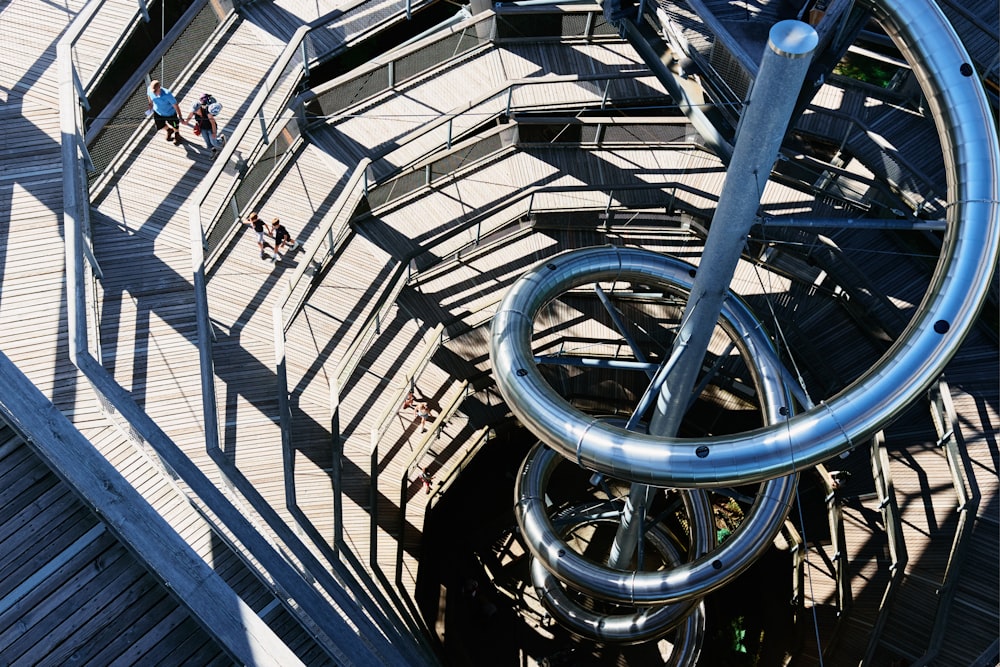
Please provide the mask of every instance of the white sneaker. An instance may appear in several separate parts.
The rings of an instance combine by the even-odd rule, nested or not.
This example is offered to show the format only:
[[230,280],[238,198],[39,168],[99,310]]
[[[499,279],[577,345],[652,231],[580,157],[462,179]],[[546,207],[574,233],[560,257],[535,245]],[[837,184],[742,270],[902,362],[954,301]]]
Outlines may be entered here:
[[272,263],[277,263],[282,258],[275,254],[272,258]]

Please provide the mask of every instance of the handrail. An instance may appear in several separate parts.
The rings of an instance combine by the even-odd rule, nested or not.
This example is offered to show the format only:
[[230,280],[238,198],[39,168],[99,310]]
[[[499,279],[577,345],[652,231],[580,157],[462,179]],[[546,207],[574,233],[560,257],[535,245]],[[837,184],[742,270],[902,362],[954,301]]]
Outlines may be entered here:
[[339,588],[325,590],[335,602],[339,613],[331,613],[331,605],[305,577],[194,464],[107,372],[88,348],[87,311],[84,271],[87,255],[84,239],[89,203],[81,153],[86,151],[80,101],[75,84],[77,77],[72,56],[72,45],[79,37],[84,23],[75,20],[57,46],[57,66],[59,73],[60,128],[62,136],[63,184],[68,335],[70,358],[88,380],[105,413],[138,448],[147,445],[166,469],[190,490],[180,490],[204,517],[213,531],[275,594],[321,646],[340,662],[379,666],[389,659],[406,661],[396,648],[386,642],[381,632],[347,594]]
[[428,505],[432,508],[442,499],[444,495],[457,480],[479,452],[481,448],[496,437],[496,431],[490,426],[482,426],[473,436],[470,440],[473,443],[457,465],[451,466],[446,477],[438,480],[428,501]]
[[849,558],[840,500],[837,491],[838,485],[827,470],[824,464],[820,464],[815,467],[822,483],[824,491],[824,500],[827,506],[827,514],[832,546],[834,551],[833,560],[835,573],[836,595],[836,600],[838,616],[849,610],[852,600],[852,593],[849,577]]
[[[149,80],[156,77],[170,83],[170,88],[176,93],[182,92],[196,70],[195,64],[204,54],[204,45],[194,58],[171,56],[178,50],[183,50],[180,39],[193,24],[205,24],[215,19],[215,35],[223,32],[227,23],[233,21],[233,13],[226,14],[224,6],[231,3],[227,0],[211,3],[207,0],[195,0],[165,34],[160,35],[160,41],[121,86],[118,93],[110,100],[101,114],[84,124],[85,140],[91,159],[88,169],[89,187],[93,196],[104,193],[117,176],[116,171],[141,142],[145,141],[151,120],[142,120],[147,106],[146,87]],[[165,67],[165,62],[172,63],[169,69]]]
[[[514,98],[519,90],[544,86],[563,86],[570,84],[597,84],[604,81],[607,87],[612,81],[645,80],[657,83],[656,77],[645,71],[595,75],[585,74],[561,75],[549,75],[514,80],[498,86],[472,99],[458,110],[442,113],[438,119],[426,123],[397,139],[399,147],[379,158],[375,163],[376,170],[382,171],[382,165],[399,163],[408,165],[421,160],[425,160],[442,149],[450,150],[455,140],[455,124],[460,119],[470,118],[468,127],[476,127],[504,116],[510,116],[513,112],[526,110],[542,106],[535,104],[518,104]],[[574,103],[560,105],[565,108],[578,109],[587,104],[579,101]],[[427,143],[416,156],[412,156],[413,144]],[[605,92],[599,97],[595,94],[592,102],[607,103]],[[427,141],[440,134],[436,142]],[[545,108],[552,108],[552,104],[544,104]]]
[[404,398],[404,394],[414,387],[433,356],[442,345],[443,339],[444,323],[439,323],[425,337],[426,342],[424,350],[405,373],[399,386],[385,406],[373,425],[370,436],[371,443],[370,447],[371,451],[377,451],[381,438],[388,429],[393,417],[398,413],[399,407]]
[[400,503],[399,507],[400,529],[397,545],[395,581],[398,585],[402,580],[402,566],[404,543],[403,534],[405,530],[408,499],[409,477],[418,461],[424,457],[431,446],[437,439],[442,429],[458,410],[463,401],[467,398],[470,384],[466,379],[459,384],[459,389],[447,404],[443,406],[437,417],[430,426],[402,469],[400,481]]
[[[274,307],[281,317],[282,323],[282,331],[286,332],[302,307],[307,296],[307,289],[300,289],[303,280],[307,275],[311,278],[322,272],[328,260],[333,257],[346,238],[350,222],[360,200],[364,196],[366,172],[371,161],[367,158],[363,158],[348,179],[329,212],[322,220],[313,236],[321,240],[314,244],[307,242],[304,256],[290,277],[284,281],[283,292]],[[324,259],[317,260],[322,250]],[[292,306],[290,312],[285,311],[290,303]]]
[[334,375],[338,386],[344,387],[360,362],[361,358],[376,335],[381,332],[381,325],[387,318],[387,314],[394,305],[399,294],[406,285],[408,268],[406,264],[398,263],[394,272],[395,276],[386,286],[379,297],[380,303],[378,309],[369,316],[337,366]]
[[952,601],[956,592],[957,579],[968,551],[969,538],[972,533],[979,506],[980,496],[974,477],[966,473],[965,445],[947,381],[942,378],[929,392],[931,413],[939,439],[939,444],[943,446],[948,464],[957,501],[958,520],[944,575],[939,590],[937,612],[926,652],[915,664],[920,665],[929,665],[935,660],[943,641]]
[[[90,80],[84,83],[78,76],[75,81],[78,86],[78,93],[86,108],[90,108],[86,101],[87,93],[91,91],[108,67],[110,62],[116,57],[122,44],[134,30],[140,19],[145,23],[149,23],[150,19],[145,0],[134,0],[135,11],[124,30],[117,34],[115,40],[105,52],[103,60],[95,67]],[[78,35],[86,30],[102,8],[106,4],[106,0],[100,0],[86,4],[77,16],[84,22],[76,29]],[[71,42],[75,46],[76,38]]]
[[[600,202],[592,204],[589,209],[603,211],[637,208],[626,201],[626,193],[670,191],[671,210],[683,210],[695,215],[706,213],[677,196],[677,192],[688,193],[699,198],[711,199],[712,195],[680,182],[665,182],[624,186],[612,183],[580,186],[561,186],[539,185],[523,188],[514,195],[489,207],[482,208],[457,221],[444,233],[435,238],[433,243],[422,246],[406,257],[411,261],[471,229],[477,229],[472,245],[477,245],[479,239],[511,223],[519,216],[557,210],[535,205],[536,198],[548,194],[571,193],[590,194],[602,187],[607,190]],[[512,215],[487,227],[483,226],[484,221],[489,221],[506,209],[512,209]],[[373,212],[382,214],[399,206],[400,201],[394,200]],[[465,166],[470,169],[489,159],[495,159],[499,152]],[[434,190],[429,185],[410,192],[411,196]],[[415,269],[411,272],[411,277],[434,270],[434,266],[422,271]],[[691,144],[684,147],[696,150],[705,150],[700,146]],[[589,207],[581,202],[575,209],[584,210]],[[509,146],[504,151],[515,152]],[[455,251],[448,251],[445,255],[451,255]]]
[[[491,11],[484,11],[436,33],[432,34],[421,40],[395,48],[346,73],[307,91],[302,98],[303,108],[312,103],[320,107],[320,122],[345,111],[362,105],[379,95],[414,77],[426,75],[457,56],[465,55],[477,48],[488,48],[492,46],[489,37],[481,38],[480,33],[492,34],[496,15]],[[396,78],[396,64],[439,43],[459,35],[460,39],[469,28],[479,28],[478,24],[490,22],[489,31],[477,30],[473,37],[476,43],[462,50],[460,43],[453,51],[449,59],[427,68],[420,69],[401,79]],[[348,103],[335,108],[326,104],[323,98],[332,97],[334,93],[354,82],[361,82],[365,96],[360,98],[353,94]],[[372,76],[385,69],[384,85],[373,83]]]
[[405,381],[387,404],[371,429],[369,454],[370,462],[369,484],[370,498],[370,535],[369,562],[373,568],[377,568],[378,498],[378,485],[381,462],[379,448],[381,437],[387,429],[391,419],[398,411],[403,392],[407,391],[427,366],[432,356],[440,348],[443,325],[439,324],[432,332],[433,336],[428,342],[424,351],[404,377]]
[[784,526],[784,531],[792,557],[792,565],[793,569],[791,605],[799,609],[803,603],[803,597],[805,574],[805,555],[806,547],[802,537],[792,521],[786,519]]
[[241,663],[279,667],[302,664],[265,623],[193,549],[100,452],[38,389],[6,356],[0,353],[0,384],[6,389],[0,405],[0,414],[61,479],[76,491],[83,503],[97,514],[102,522],[144,565],[173,590],[181,604],[204,626],[227,653]]
[[880,642],[882,633],[888,618],[888,610],[903,579],[908,559],[899,509],[895,494],[888,455],[884,447],[885,441],[884,431],[877,431],[871,440],[871,463],[876,492],[886,531],[888,548],[890,559],[889,569],[890,579],[883,594],[878,611],[861,664],[870,665]]

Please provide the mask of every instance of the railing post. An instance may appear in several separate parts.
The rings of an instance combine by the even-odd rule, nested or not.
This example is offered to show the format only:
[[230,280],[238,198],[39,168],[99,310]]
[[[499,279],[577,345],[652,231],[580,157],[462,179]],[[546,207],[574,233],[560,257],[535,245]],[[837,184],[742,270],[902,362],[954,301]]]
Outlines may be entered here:
[[82,107],[88,112],[91,108],[87,99],[86,94],[79,76],[78,70],[74,67],[72,71],[73,81],[76,91],[78,99]]
[[95,171],[95,167],[88,148],[85,141],[79,141],[78,144],[83,162],[84,162],[84,168],[89,172]]
[[214,378],[214,360],[212,354],[212,343],[214,336],[210,319],[205,272],[204,234],[199,207],[194,202],[190,205],[189,222],[189,231],[192,241],[200,238],[201,244],[192,243],[191,251],[199,359],[200,363],[203,417],[206,441],[206,450],[210,455],[220,449],[220,439]]
[[306,38],[303,38],[300,43],[300,47],[302,62],[302,76],[304,80],[309,78],[309,66],[307,50]]
[[394,88],[395,82],[395,60],[391,60],[387,66],[387,87],[390,89]]
[[334,490],[333,499],[334,528],[333,549],[339,559],[339,549],[343,539],[343,523],[342,472],[342,453],[343,443],[340,435],[339,420],[339,391],[334,377],[330,384],[332,469]]
[[151,19],[149,14],[147,5],[146,0],[137,0],[140,12],[142,16],[145,23],[149,23]]
[[269,145],[270,143],[268,132],[267,123],[264,114],[263,105],[258,114],[258,118],[260,123],[261,129],[261,140],[264,145]]
[[376,440],[373,444],[370,456],[370,487],[369,491],[370,499],[370,530],[369,563],[373,569],[378,570],[377,546],[378,544],[378,482],[379,466],[378,443]]
[[272,310],[278,399],[278,408],[279,428],[281,445],[286,509],[293,509],[296,504],[294,480],[294,454],[292,450],[290,409],[289,405],[285,343],[283,317],[280,305],[275,305]]
[[449,118],[447,126],[447,141],[446,147],[449,151],[452,147],[453,129],[453,118]]

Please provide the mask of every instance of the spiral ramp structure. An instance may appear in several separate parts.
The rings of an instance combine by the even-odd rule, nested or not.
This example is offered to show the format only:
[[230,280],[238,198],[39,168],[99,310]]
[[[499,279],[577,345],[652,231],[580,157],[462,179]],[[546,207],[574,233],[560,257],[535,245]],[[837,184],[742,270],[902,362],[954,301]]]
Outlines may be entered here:
[[[220,127],[230,140],[213,162],[194,140],[174,151],[142,116],[144,82],[130,81],[103,113],[86,109],[109,50],[159,3],[105,0],[59,4],[13,1],[0,7],[0,33],[9,41],[0,73],[3,210],[10,210],[0,262],[0,479],[0,663],[53,664],[714,664],[719,600],[751,577],[770,588],[806,640],[774,642],[793,664],[993,664],[1000,658],[996,512],[996,388],[980,381],[997,363],[996,343],[982,333],[995,318],[998,229],[995,14],[958,0],[854,2],[663,2],[633,24],[605,22],[600,6],[517,2],[460,14],[386,55],[325,83],[293,60],[401,40],[392,30],[432,3],[195,0],[154,73],[186,97],[208,89],[227,93]],[[832,62],[817,62],[796,105],[795,128],[762,192],[763,206],[718,317],[683,437],[651,434],[676,357],[668,351],[698,274],[738,120],[754,76],[763,28],[790,17],[825,25],[823,57],[839,59],[858,33],[887,51],[903,87],[886,92],[831,77]],[[278,213],[305,246],[304,254],[263,270],[241,224],[209,226],[213,206]],[[399,406],[410,387],[442,411],[425,432]],[[759,574],[761,562],[784,548],[809,586]],[[507,464],[500,446],[529,452],[509,479],[483,465]],[[834,491],[828,466],[854,469],[847,491]],[[899,230],[904,241],[905,249],[885,243],[878,230]],[[933,436],[914,408],[928,396]],[[83,37],[68,50],[58,43],[84,23]],[[58,59],[60,88],[54,94],[47,67]],[[897,433],[904,446],[884,448],[883,430]],[[74,173],[97,171],[90,194]],[[641,537],[625,548],[618,540],[638,525]],[[489,493],[509,481],[496,512]],[[416,470],[434,473],[425,494]],[[844,541],[845,524],[867,542]],[[906,286],[888,275],[898,260]]]
[[[989,106],[977,84],[955,80],[955,72],[968,71],[968,55],[938,10],[932,4],[874,3],[870,7],[897,42],[909,45],[905,52],[930,103],[943,140],[951,203],[945,248],[927,294],[906,330],[877,364],[841,392],[793,416],[791,396],[781,390],[788,377],[762,340],[747,357],[756,368],[755,378],[770,378],[779,384],[761,391],[767,414],[764,427],[744,433],[690,441],[659,436],[585,414],[560,397],[538,370],[532,346],[536,318],[545,306],[564,292],[587,283],[648,283],[696,274],[693,267],[647,269],[655,260],[644,261],[612,248],[564,253],[527,273],[511,287],[498,311],[491,329],[491,357],[499,386],[519,420],[542,441],[524,463],[516,494],[518,523],[534,559],[532,579],[555,616],[593,639],[625,641],[649,638],[654,614],[602,618],[569,602],[556,581],[587,595],[621,604],[657,605],[662,613],[723,585],[751,564],[754,552],[773,540],[788,512],[798,472],[850,450],[899,417],[940,375],[969,330],[984,303],[997,259],[1000,219],[998,211],[996,126],[990,118]],[[752,482],[767,483],[745,522],[730,541],[713,551],[694,547],[692,561],[657,571],[614,570],[574,552],[550,521],[545,489],[557,453],[572,463],[604,476],[662,488],[710,489]],[[672,659],[681,664],[695,664],[698,652],[681,640]],[[751,320],[732,340],[747,340],[762,324]],[[674,357],[664,360],[659,371],[669,375]],[[657,626],[665,633],[672,621],[664,617]],[[703,515],[690,514],[691,524],[706,520]],[[728,178],[751,178],[730,170]],[[636,408],[639,413],[649,408],[649,402]],[[732,325],[731,313],[720,316]],[[646,393],[658,391],[654,382]]]

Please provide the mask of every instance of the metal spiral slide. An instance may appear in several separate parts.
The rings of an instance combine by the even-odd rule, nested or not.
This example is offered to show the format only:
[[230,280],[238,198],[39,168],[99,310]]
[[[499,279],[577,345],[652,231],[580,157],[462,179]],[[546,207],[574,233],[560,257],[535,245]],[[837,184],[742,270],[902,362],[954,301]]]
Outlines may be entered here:
[[[786,516],[798,472],[853,448],[887,425],[938,378],[974,322],[986,295],[1000,245],[998,143],[990,108],[964,48],[937,6],[928,0],[882,0],[869,5],[908,61],[925,95],[942,141],[948,187],[948,223],[940,258],[927,293],[906,330],[882,358],[845,390],[794,416],[775,355],[752,314],[732,295],[724,303],[721,322],[755,370],[758,391],[764,398],[767,426],[747,432],[692,441],[633,431],[576,410],[548,385],[536,367],[530,343],[535,317],[546,304],[571,287],[608,280],[643,280],[677,292],[689,290],[688,266],[645,251],[599,248],[567,252],[528,272],[511,287],[493,320],[490,353],[497,383],[515,415],[549,448],[537,447],[525,461],[518,484],[516,513],[524,539],[534,558],[534,581],[555,616],[577,633],[603,640],[640,641],[660,635],[687,615],[689,619],[678,643],[682,661],[694,661],[699,650],[697,600],[736,576],[767,548]],[[706,529],[697,525],[707,520],[695,493],[688,497],[689,516],[695,527],[690,551],[697,558],[681,564],[668,547],[655,547],[671,567],[656,571],[622,571],[591,561],[572,550],[549,518],[544,500],[546,483],[559,459],[558,455],[582,467],[618,480],[659,488],[708,489],[762,482],[757,502],[737,532],[719,548],[705,548]],[[570,602],[558,583],[600,599],[636,606],[637,613],[607,617]],[[666,535],[645,536],[655,545],[670,541]]]

